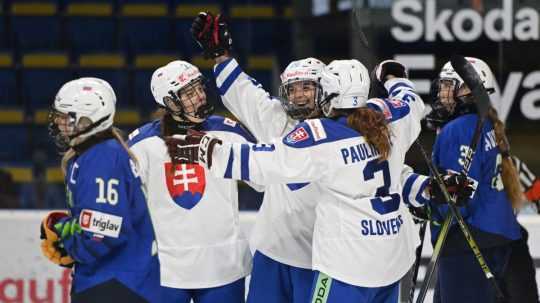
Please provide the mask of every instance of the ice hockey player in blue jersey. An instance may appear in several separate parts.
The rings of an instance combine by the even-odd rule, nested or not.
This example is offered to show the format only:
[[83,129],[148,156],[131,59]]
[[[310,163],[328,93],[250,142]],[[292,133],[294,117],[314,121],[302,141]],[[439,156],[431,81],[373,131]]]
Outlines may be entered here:
[[[490,107],[471,166],[468,177],[473,180],[465,182],[465,178],[458,176],[463,164],[463,159],[469,151],[478,118],[476,113],[475,100],[470,90],[448,62],[442,69],[439,76],[437,99],[434,104],[434,110],[428,118],[441,128],[436,139],[433,151],[433,162],[444,173],[456,174],[458,188],[471,181],[477,188],[470,198],[465,194],[460,210],[483,254],[487,263],[505,292],[501,279],[505,276],[506,265],[512,250],[511,243],[521,237],[520,230],[512,209],[513,205],[521,204],[522,196],[518,176],[509,154],[509,144],[505,134],[503,123],[498,118],[495,109]],[[448,302],[496,302],[495,291],[485,276],[456,223],[451,228],[439,262],[435,301],[443,303]],[[467,58],[479,75],[487,91],[491,93],[494,89],[494,77],[488,65],[480,59]],[[439,204],[444,199],[434,190],[431,206],[436,208],[433,218],[442,222],[448,211],[448,206]],[[438,233],[438,227],[432,225],[432,242],[436,240]]]
[[202,164],[215,175],[252,181],[258,184],[273,184],[293,182],[318,182],[321,186],[321,193],[318,199],[313,239],[313,268],[319,272],[314,280],[312,302],[398,302],[399,281],[414,262],[414,251],[417,241],[412,220],[404,203],[401,203],[401,175],[405,153],[420,132],[420,121],[424,107],[422,99],[413,91],[413,85],[406,77],[405,67],[394,61],[383,61],[377,69],[378,81],[382,81],[391,98],[367,100],[370,84],[369,75],[366,68],[357,60],[335,60],[326,67],[321,80],[324,96],[319,106],[328,118],[307,120],[299,124],[287,135],[280,140],[269,144],[239,144],[224,142],[220,144],[208,135],[198,138],[189,135],[183,143],[185,149],[191,149],[194,142],[199,142],[198,157],[189,160]]
[[218,178],[206,173],[203,167],[197,164],[180,163],[181,158],[174,153],[176,136],[195,131],[203,131],[225,141],[240,142],[254,142],[253,138],[239,123],[227,118],[211,115],[213,108],[209,95],[213,92],[205,87],[205,79],[196,66],[184,61],[174,61],[159,68],[153,73],[150,86],[155,100],[163,114],[162,118],[142,126],[130,134],[130,147],[138,159],[138,167],[148,198],[148,204],[155,230],[161,270],[161,284],[163,288],[163,302],[188,303],[192,300],[196,303],[240,303],[245,301],[245,277],[251,272],[251,258],[248,241],[241,231],[238,210],[237,181]]
[[61,162],[65,180],[69,213],[53,211],[44,218],[41,228],[43,254],[60,266],[73,267],[73,278],[70,302],[161,302],[159,279],[159,265],[154,246],[154,234],[145,197],[135,165],[137,161],[113,125],[116,98],[113,90],[107,82],[96,78],[81,78],[64,84],[56,96],[49,118],[49,130],[57,145],[66,151]]

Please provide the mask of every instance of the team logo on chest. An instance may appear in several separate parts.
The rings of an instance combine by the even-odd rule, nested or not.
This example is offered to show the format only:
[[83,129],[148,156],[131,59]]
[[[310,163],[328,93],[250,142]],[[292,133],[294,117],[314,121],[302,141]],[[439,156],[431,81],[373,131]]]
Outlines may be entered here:
[[176,164],[174,168],[172,163],[170,162],[165,163],[165,170],[167,187],[172,198],[176,204],[186,209],[191,209],[200,201],[204,193],[206,182],[204,169],[202,166],[195,164]]

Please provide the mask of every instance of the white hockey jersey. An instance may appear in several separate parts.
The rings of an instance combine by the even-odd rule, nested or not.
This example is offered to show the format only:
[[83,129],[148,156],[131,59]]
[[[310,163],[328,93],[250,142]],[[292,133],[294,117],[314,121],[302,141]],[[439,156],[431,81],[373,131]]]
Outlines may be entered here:
[[414,261],[417,239],[411,218],[402,199],[402,186],[401,177],[406,152],[419,134],[421,129],[420,122],[424,107],[423,101],[412,89],[413,85],[409,80],[397,78],[386,82],[385,86],[389,92],[390,99],[372,99],[368,101],[368,107],[381,111],[389,121],[392,134],[392,150],[387,161],[380,161],[378,151],[366,142],[360,134],[347,126],[345,118],[308,120],[299,124],[284,139],[268,144],[241,144],[227,143],[214,148],[212,172],[218,176],[228,176],[232,178],[239,178],[259,184],[276,184],[288,182],[318,182],[321,186],[321,194],[318,198],[313,243],[313,268],[349,284],[366,287],[380,287],[396,282],[406,273]]
[[[144,125],[130,134],[130,147],[137,157],[140,175],[147,194],[148,205],[156,236],[161,275],[161,285],[174,288],[189,289],[214,287],[224,285],[249,275],[251,268],[251,259],[248,242],[240,228],[238,213],[238,194],[236,181],[213,177],[205,172],[204,168],[196,164],[178,164],[173,167],[164,142],[160,135],[161,122],[159,120]],[[227,141],[240,142],[254,141],[252,137],[233,120],[216,116],[212,116],[202,124],[201,130]]]
[[[265,187],[263,202],[257,216],[256,222],[250,236],[250,247],[253,253],[257,250],[278,262],[297,267],[311,269],[312,265],[312,240],[315,217],[315,211],[316,201],[320,194],[319,184],[313,183],[291,183],[289,184],[273,184]],[[214,67],[214,75],[216,79],[216,85],[221,95],[223,103],[232,114],[246,126],[259,142],[272,142],[280,139],[293,129],[299,122],[288,117],[278,99],[272,98],[257,81],[243,72],[235,59],[230,59]]]

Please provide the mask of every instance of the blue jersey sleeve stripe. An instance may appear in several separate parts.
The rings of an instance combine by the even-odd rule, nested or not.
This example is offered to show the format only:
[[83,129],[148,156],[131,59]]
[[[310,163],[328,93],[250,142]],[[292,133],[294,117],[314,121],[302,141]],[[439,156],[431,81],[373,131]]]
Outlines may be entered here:
[[245,181],[249,181],[249,151],[250,149],[248,144],[242,144],[241,149],[241,179]]
[[368,108],[376,111],[381,112],[383,111],[380,106],[377,105],[372,103],[367,103],[366,107],[368,107]]
[[410,176],[407,179],[403,188],[403,195],[404,201],[407,205],[411,205],[411,203],[409,197],[414,183],[418,177],[418,175],[414,174]]
[[403,87],[411,89],[413,88],[409,85],[403,82],[399,82],[395,84],[391,87],[390,86],[389,92],[391,93],[397,89],[401,87]]
[[232,147],[231,147],[228,161],[224,176],[224,178],[232,178],[232,170],[234,159],[234,152]]
[[423,205],[425,205],[429,202],[428,199],[424,198],[423,193],[425,189],[429,183],[429,178],[426,178],[426,179],[422,184],[418,190],[416,197],[416,201]]
[[295,191],[301,189],[306,186],[310,184],[309,182],[307,183],[292,183],[286,184],[288,188],[292,191]]
[[228,90],[232,84],[238,77],[242,72],[242,70],[239,65],[227,76],[226,80],[223,83],[218,89],[219,89],[221,95],[225,95]]
[[229,59],[217,65],[214,70],[214,75],[216,79],[220,74],[230,63],[233,59],[234,58],[229,58]]

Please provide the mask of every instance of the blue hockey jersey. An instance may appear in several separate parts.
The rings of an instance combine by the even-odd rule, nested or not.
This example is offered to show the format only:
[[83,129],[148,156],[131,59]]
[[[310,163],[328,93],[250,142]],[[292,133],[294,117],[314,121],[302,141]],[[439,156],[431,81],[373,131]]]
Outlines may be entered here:
[[111,279],[115,279],[150,302],[159,302],[159,263],[153,247],[154,233],[140,179],[133,162],[122,146],[114,139],[109,139],[93,146],[85,152],[69,161],[65,181],[67,187],[68,205],[72,220],[77,220],[81,229],[63,240],[64,247],[76,262],[73,277],[73,290],[77,293]]
[[[481,136],[474,155],[468,176],[478,182],[477,189],[467,206],[461,208],[461,213],[468,224],[484,232],[498,235],[510,240],[520,239],[519,227],[503,185],[501,177],[501,165],[502,157],[496,143],[495,133],[491,122],[487,120],[483,127]],[[468,153],[478,118],[477,114],[468,114],[457,118],[445,125],[437,137],[433,151],[433,163],[440,168],[441,173],[450,172],[461,172],[464,156]],[[435,212],[435,219],[444,221],[449,206],[436,204],[432,201],[431,205],[438,208],[439,213]],[[431,240],[435,241],[440,228],[434,227]]]

